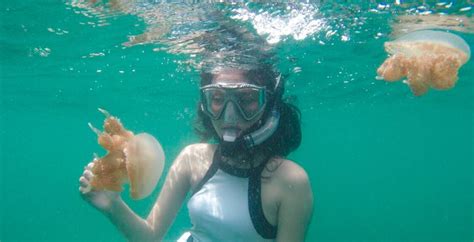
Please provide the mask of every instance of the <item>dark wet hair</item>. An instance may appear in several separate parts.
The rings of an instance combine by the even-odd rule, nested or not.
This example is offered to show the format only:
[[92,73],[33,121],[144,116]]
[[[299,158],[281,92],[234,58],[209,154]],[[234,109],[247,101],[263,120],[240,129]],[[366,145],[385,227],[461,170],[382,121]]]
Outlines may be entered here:
[[[283,99],[282,95],[273,95],[270,99],[261,120],[266,120],[270,114],[273,107],[273,103],[276,102],[278,110],[280,113],[280,119],[278,127],[274,134],[267,140],[255,148],[254,152],[265,152],[269,157],[278,156],[285,157],[299,147],[302,138],[301,129],[301,114],[298,108],[287,100]],[[271,64],[261,63],[249,70],[244,70],[245,75],[254,85],[264,86],[269,90],[274,90],[276,82],[280,75]],[[195,122],[194,128],[197,134],[201,137],[202,141],[207,141],[212,140],[219,141],[218,135],[213,126],[210,117],[201,110],[201,101],[199,101],[197,110],[198,110],[197,116]],[[205,72],[201,72],[201,86],[211,84],[216,72],[209,71]],[[283,82],[281,86],[281,94],[284,92],[284,79],[282,76],[279,81]],[[222,72],[226,69],[220,69]]]

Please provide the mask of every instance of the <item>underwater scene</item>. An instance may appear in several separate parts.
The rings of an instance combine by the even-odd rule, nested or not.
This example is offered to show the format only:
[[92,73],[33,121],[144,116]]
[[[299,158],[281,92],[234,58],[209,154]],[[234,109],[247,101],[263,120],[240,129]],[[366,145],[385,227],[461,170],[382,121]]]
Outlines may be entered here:
[[[136,134],[146,133],[134,142],[163,148],[148,155],[164,162],[157,164],[144,160],[139,161],[159,172],[149,172],[145,182],[152,186],[142,186],[132,178],[130,168],[123,174],[124,184],[122,198],[139,216],[146,218],[157,198],[172,163],[185,146],[202,141],[194,129],[200,97],[201,73],[213,68],[250,68],[263,59],[278,70],[284,83],[284,98],[301,110],[302,144],[287,157],[306,170],[313,193],[313,210],[304,241],[453,241],[472,242],[474,238],[474,143],[474,63],[471,57],[474,40],[473,1],[349,1],[240,1],[70,0],[20,1],[15,0],[0,3],[0,188],[0,241],[127,241],[126,237],[101,213],[81,198],[79,179],[88,163],[107,154],[108,141],[100,140],[105,117],[118,117],[125,128]],[[192,227],[187,207],[184,203],[165,236],[164,241],[175,241]],[[121,182],[112,186],[122,190]]]

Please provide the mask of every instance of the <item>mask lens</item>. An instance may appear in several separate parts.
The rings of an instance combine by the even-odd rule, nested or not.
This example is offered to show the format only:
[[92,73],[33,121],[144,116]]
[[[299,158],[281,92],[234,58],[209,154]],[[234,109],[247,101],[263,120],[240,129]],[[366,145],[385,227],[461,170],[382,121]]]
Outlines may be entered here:
[[240,108],[245,119],[249,120],[254,118],[257,115],[263,110],[264,106],[265,97],[263,89],[247,88],[243,88],[236,91],[235,100],[236,98],[237,103]]
[[221,115],[228,101],[231,101],[237,105],[244,119],[249,120],[253,119],[256,116],[264,109],[265,103],[265,90],[262,88],[247,87],[235,88],[228,88],[208,87],[202,89],[202,100],[204,112],[205,112],[214,119],[218,119]]
[[226,94],[224,90],[216,88],[210,88],[202,91],[203,99],[204,111],[208,113],[212,118],[217,119],[220,115],[225,105],[226,101]]

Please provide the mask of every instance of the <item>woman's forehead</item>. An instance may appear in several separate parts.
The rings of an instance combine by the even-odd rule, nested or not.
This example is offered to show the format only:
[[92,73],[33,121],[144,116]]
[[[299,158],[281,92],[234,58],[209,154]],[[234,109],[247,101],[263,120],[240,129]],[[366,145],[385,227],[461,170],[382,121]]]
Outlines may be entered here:
[[251,82],[248,79],[247,72],[246,72],[242,70],[233,69],[229,69],[227,70],[223,70],[218,72],[213,75],[213,83],[247,83]]

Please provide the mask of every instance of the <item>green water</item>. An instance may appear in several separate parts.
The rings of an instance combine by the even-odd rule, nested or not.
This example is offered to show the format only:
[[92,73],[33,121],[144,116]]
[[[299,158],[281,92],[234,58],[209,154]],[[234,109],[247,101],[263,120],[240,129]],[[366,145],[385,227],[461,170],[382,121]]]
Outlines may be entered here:
[[[91,160],[93,152],[104,153],[86,123],[91,122],[98,128],[104,118],[96,109],[101,107],[120,117],[126,127],[136,132],[149,132],[159,139],[167,155],[167,168],[182,147],[198,141],[191,127],[198,98],[197,85],[199,74],[185,70],[179,62],[186,57],[153,51],[154,45],[143,45],[125,48],[120,44],[128,40],[126,36],[140,33],[144,24],[132,16],[119,16],[108,20],[110,24],[100,27],[87,23],[96,19],[73,13],[75,9],[60,1],[14,1],[1,3],[0,61],[1,99],[0,241],[98,240],[103,241],[125,241],[123,237],[106,218],[82,200],[78,191],[78,180],[84,166]],[[375,80],[375,71],[386,56],[382,47],[390,28],[385,20],[391,16],[377,16],[368,14],[367,35],[361,34],[346,42],[338,41],[323,45],[310,38],[303,41],[288,40],[279,45],[280,67],[285,73],[300,67],[301,72],[291,72],[287,84],[287,95],[295,95],[302,114],[303,142],[299,149],[288,157],[305,168],[310,177],[315,196],[314,213],[307,235],[307,241],[474,241],[473,210],[473,167],[474,61],[470,61],[460,70],[460,80],[454,89],[447,91],[431,91],[423,97],[415,98],[403,83],[387,83]],[[191,225],[184,205],[166,238],[173,241]],[[146,216],[158,192],[159,188],[149,198],[134,202],[124,193],[125,200],[139,215]],[[460,34],[473,48],[474,34]],[[105,52],[105,56],[89,57],[90,53]],[[377,31],[383,34],[381,38],[372,38]]]

